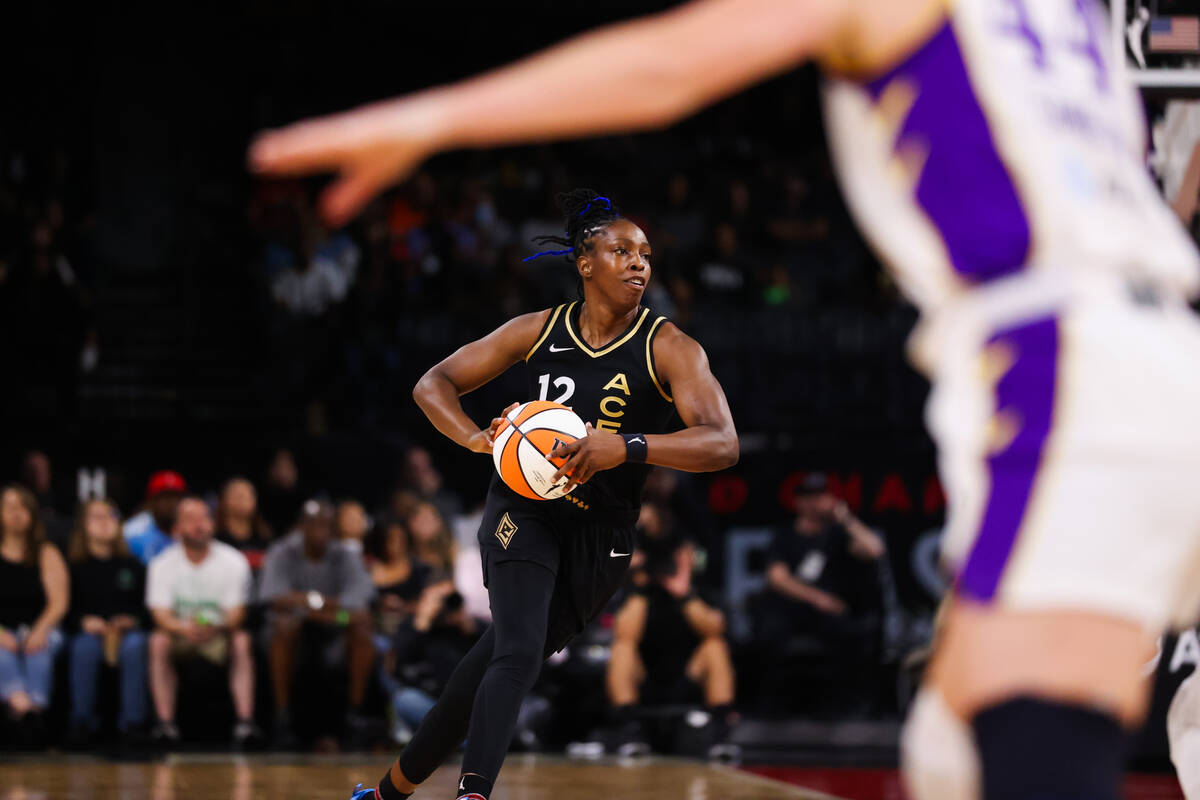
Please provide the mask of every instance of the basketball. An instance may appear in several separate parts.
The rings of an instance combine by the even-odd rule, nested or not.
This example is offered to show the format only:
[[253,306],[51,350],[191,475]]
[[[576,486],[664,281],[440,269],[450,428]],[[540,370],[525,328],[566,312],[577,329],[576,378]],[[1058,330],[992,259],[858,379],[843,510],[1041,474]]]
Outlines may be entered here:
[[562,497],[567,479],[563,478],[556,484],[552,482],[553,476],[565,459],[552,458],[550,454],[557,444],[569,443],[587,435],[584,421],[568,407],[558,403],[540,400],[522,404],[508,414],[494,441],[493,458],[497,472],[508,487],[524,497],[547,500]]

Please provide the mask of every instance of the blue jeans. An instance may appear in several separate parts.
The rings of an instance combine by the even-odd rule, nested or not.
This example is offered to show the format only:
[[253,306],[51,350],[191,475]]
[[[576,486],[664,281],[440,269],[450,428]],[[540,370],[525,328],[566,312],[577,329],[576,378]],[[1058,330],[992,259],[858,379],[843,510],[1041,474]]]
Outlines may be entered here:
[[[62,634],[57,630],[53,630],[48,637],[48,646],[39,652],[30,654],[21,652],[13,653],[0,648],[0,700],[7,702],[15,693],[25,692],[36,709],[42,710],[49,706],[53,682],[55,657],[63,642]],[[28,634],[20,633],[17,640],[23,646]]]
[[[71,638],[69,671],[71,698],[70,720],[91,730],[97,729],[99,724],[96,711],[98,677],[103,658],[103,640],[95,634],[78,633]],[[145,721],[147,710],[147,635],[144,631],[134,630],[125,633],[121,640],[118,658],[119,684],[119,707],[117,723],[119,730],[126,731]]]
[[392,696],[392,704],[396,717],[411,727],[416,728],[436,703],[435,699],[421,690],[409,687],[403,687],[394,692]]

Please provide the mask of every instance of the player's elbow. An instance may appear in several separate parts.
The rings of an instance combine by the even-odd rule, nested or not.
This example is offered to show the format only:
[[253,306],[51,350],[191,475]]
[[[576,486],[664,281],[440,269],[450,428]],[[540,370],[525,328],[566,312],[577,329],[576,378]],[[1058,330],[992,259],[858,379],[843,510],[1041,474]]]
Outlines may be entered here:
[[422,408],[425,408],[426,401],[433,391],[438,378],[437,371],[437,367],[433,367],[422,376],[413,387],[412,396],[417,405]]
[[732,467],[738,463],[740,456],[740,446],[737,434],[731,431],[724,436],[720,444],[715,450],[716,458],[718,462],[716,469],[724,469]]

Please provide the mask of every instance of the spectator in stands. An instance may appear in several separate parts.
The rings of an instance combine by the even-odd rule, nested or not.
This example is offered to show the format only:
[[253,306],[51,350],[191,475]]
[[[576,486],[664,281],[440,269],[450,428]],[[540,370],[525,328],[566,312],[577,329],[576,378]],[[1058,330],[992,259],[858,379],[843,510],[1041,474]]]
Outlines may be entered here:
[[413,557],[412,536],[404,522],[398,518],[390,517],[383,524],[374,549],[374,561],[370,570],[370,576],[375,589],[376,611],[376,631],[390,641],[394,637],[401,623],[410,617],[423,590],[428,585],[432,570],[429,566]]
[[364,554],[364,540],[370,528],[370,520],[362,504],[352,499],[347,499],[338,504],[335,523],[335,538],[345,547],[360,554]]
[[216,539],[229,545],[242,552],[255,575],[261,569],[266,552],[271,542],[273,532],[259,511],[257,493],[252,483],[247,478],[235,477],[226,482],[220,494],[216,512]]
[[634,712],[638,704],[689,703],[701,698],[711,714],[711,736],[715,746],[723,746],[733,717],[734,671],[726,638],[724,613],[699,595],[693,585],[695,549],[691,542],[671,533],[651,541],[644,540],[646,584],[637,586],[621,606],[614,621],[614,639],[605,685],[615,721],[618,753],[628,755],[646,751],[645,740]]
[[430,454],[424,447],[411,447],[405,454],[401,488],[411,491],[421,499],[433,504],[443,519],[449,521],[462,513],[462,503],[453,492],[445,488],[442,476],[433,464]]
[[448,579],[453,576],[456,552],[454,538],[441,514],[432,502],[422,501],[411,507],[405,519],[405,523],[412,535],[414,554],[418,560],[428,565],[432,570],[431,581],[439,581]]
[[20,378],[16,385],[21,386],[30,402],[29,412],[41,414],[62,414],[70,410],[79,360],[84,323],[80,288],[73,271],[54,240],[53,228],[45,218],[38,218],[31,227],[28,258],[25,268],[15,274],[12,288],[15,302],[12,308],[16,330],[20,332],[21,347],[14,350]]
[[168,470],[153,473],[147,484],[145,508],[125,522],[123,530],[130,552],[145,565],[173,542],[170,532],[180,498],[187,489],[186,483],[179,473]]
[[423,691],[406,685],[398,678],[399,666],[397,662],[396,639],[401,627],[409,623],[431,573],[429,566],[412,557],[412,537],[401,518],[390,516],[383,521],[373,542],[370,575],[375,588],[375,646],[380,658],[381,681],[392,702],[399,724],[393,725],[393,738],[403,745],[411,736],[412,730],[433,704],[433,698]]
[[703,242],[706,231],[704,216],[693,201],[690,181],[686,172],[676,172],[669,180],[667,190],[667,207],[659,216],[655,239],[656,245],[661,241],[668,252],[669,265],[678,269],[680,264],[695,254]]
[[850,512],[845,502],[835,497],[829,490],[824,475],[814,474],[806,477],[797,489],[795,497],[796,517],[792,524],[776,531],[768,555],[767,578],[768,590],[759,629],[760,639],[778,644],[798,634],[814,636],[840,648],[861,652],[870,634],[857,614],[870,602],[869,594],[877,589],[874,565],[885,553],[884,541]]
[[150,637],[150,684],[157,720],[151,738],[169,746],[181,738],[175,720],[178,683],[177,660],[200,657],[216,665],[228,665],[230,689],[237,718],[233,730],[233,743],[242,748],[262,737],[253,721],[254,699],[254,667],[250,635],[243,629],[250,581],[250,567],[245,557],[233,547],[213,540],[214,524],[206,503],[197,495],[185,495],[179,499],[171,530],[178,542],[161,553],[150,563],[147,575],[146,600],[156,626]]
[[279,448],[274,453],[269,464],[265,482],[262,488],[259,506],[275,538],[279,538],[291,532],[296,523],[300,508],[304,501],[296,459],[292,451],[287,448]]
[[145,567],[131,555],[121,533],[119,513],[112,501],[96,499],[86,502],[79,512],[71,537],[69,548],[71,603],[68,626],[73,633],[69,649],[71,703],[69,742],[78,747],[86,746],[98,730],[97,687],[101,665],[106,662],[119,670],[119,699],[117,729],[124,735],[134,734],[145,722],[147,707],[147,613],[145,603]]
[[68,608],[69,596],[69,576],[60,551],[45,539],[45,533],[39,519],[37,502],[30,490],[11,484],[0,491],[0,696],[12,716],[22,724],[25,741],[39,741],[42,733],[42,716],[51,699],[54,659],[62,641],[59,626]]
[[39,505],[39,518],[46,532],[48,540],[62,551],[66,548],[70,533],[70,520],[59,514],[55,506],[53,494],[52,467],[49,457],[42,450],[31,450],[24,455],[21,467],[21,483],[33,493]]
[[296,742],[290,712],[292,680],[297,662],[304,657],[320,659],[326,667],[345,660],[349,675],[347,726],[352,738],[364,729],[361,710],[375,656],[368,607],[375,590],[360,555],[338,545],[333,538],[334,511],[329,504],[311,499],[304,505],[299,530],[276,543],[268,553],[261,582],[260,599],[269,606],[268,621],[271,672],[276,704],[276,736],[280,747],[291,747]]
[[733,303],[747,302],[754,297],[755,276],[754,271],[756,264],[743,250],[736,227],[731,222],[719,222],[713,230],[713,244],[708,256],[701,264],[697,277],[699,286],[709,299]]
[[275,276],[271,285],[272,298],[294,317],[323,317],[333,305],[339,303],[346,297],[354,280],[359,258],[358,249],[348,237],[342,236],[321,242],[322,235],[319,226],[311,223],[306,225],[302,238],[302,250],[292,262]]

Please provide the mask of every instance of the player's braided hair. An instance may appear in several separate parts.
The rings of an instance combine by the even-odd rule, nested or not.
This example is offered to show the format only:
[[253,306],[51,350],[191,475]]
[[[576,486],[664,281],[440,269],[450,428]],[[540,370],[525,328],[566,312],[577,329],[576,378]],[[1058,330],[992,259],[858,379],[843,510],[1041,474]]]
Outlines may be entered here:
[[592,236],[611,222],[623,217],[608,197],[602,196],[590,189],[579,188],[558,195],[556,201],[565,218],[565,236],[538,236],[532,240],[539,245],[558,245],[565,249],[545,250],[523,260],[527,261],[549,255],[568,256],[573,260],[591,248]]

